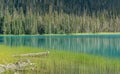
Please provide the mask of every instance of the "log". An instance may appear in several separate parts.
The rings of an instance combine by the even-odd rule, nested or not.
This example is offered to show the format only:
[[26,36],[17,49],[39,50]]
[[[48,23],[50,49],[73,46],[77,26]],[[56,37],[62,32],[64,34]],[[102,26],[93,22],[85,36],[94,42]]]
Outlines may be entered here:
[[48,51],[44,52],[34,53],[23,54],[15,55],[12,56],[15,57],[31,57],[40,56],[47,55],[45,56],[49,55],[50,52]]

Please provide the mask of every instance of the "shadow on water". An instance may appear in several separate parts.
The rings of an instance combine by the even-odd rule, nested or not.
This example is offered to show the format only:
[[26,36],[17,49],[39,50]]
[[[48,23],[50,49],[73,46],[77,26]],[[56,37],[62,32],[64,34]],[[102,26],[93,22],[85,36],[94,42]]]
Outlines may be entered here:
[[118,35],[67,35],[63,36],[0,36],[0,44],[1,44],[9,46],[26,46],[30,47],[43,48],[48,50],[52,49],[57,50],[55,49],[59,50],[62,50],[76,52],[80,52],[89,54],[105,56],[110,57],[120,57],[120,36]]

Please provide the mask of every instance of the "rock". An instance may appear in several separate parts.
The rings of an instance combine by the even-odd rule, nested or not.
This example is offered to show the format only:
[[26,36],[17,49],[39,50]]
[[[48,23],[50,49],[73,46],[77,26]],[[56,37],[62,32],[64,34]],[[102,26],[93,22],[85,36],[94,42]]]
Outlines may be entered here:
[[29,59],[27,59],[27,60],[23,62],[21,61],[16,62],[15,64],[13,63],[7,64],[5,65],[1,64],[0,67],[0,73],[2,73],[8,70],[14,71],[17,70],[24,70],[21,68],[34,65],[34,63],[31,63]]

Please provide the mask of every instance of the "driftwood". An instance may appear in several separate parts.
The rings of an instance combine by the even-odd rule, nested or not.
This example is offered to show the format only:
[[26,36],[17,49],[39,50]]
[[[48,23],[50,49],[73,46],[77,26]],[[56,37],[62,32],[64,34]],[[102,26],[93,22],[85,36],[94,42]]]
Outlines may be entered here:
[[15,55],[12,57],[32,57],[39,56],[48,55],[49,53],[49,51],[44,52],[34,53],[23,54]]
[[32,64],[28,58],[27,60],[23,62],[21,61],[15,62],[17,63],[4,64],[6,65],[1,64],[0,67],[0,73],[2,73],[9,70],[13,71],[18,70],[20,70],[24,67],[31,66],[35,64],[33,62]]

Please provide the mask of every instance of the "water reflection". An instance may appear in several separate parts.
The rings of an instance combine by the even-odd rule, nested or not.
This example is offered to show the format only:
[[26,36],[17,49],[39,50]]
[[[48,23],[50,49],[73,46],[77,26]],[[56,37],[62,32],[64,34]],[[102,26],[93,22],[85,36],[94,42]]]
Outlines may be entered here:
[[26,46],[35,47],[47,49],[49,50],[50,49],[71,51],[75,52],[79,52],[91,54],[98,55],[113,57],[120,57],[120,38],[118,37],[80,37],[82,36],[76,37],[67,36],[65,37],[49,37],[33,36],[1,36],[0,39],[0,44],[3,44],[9,46]]

